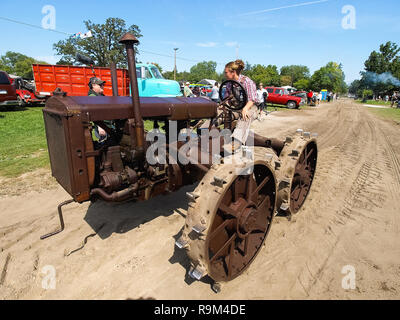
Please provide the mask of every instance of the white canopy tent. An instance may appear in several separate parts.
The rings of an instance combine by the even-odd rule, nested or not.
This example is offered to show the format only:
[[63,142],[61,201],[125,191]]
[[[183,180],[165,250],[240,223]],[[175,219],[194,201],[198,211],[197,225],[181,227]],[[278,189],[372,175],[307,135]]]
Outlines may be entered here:
[[213,85],[217,82],[215,80],[207,79],[202,79],[202,80],[197,83],[200,84],[215,86]]

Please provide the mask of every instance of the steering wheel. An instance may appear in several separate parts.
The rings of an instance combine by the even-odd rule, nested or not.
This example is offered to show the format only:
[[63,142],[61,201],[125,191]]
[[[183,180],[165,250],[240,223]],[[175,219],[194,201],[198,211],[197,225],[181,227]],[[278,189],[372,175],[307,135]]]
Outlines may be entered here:
[[221,101],[227,103],[225,104],[231,111],[239,111],[244,108],[248,101],[247,93],[243,87],[238,81],[232,80],[227,80],[221,84],[219,92],[219,96]]

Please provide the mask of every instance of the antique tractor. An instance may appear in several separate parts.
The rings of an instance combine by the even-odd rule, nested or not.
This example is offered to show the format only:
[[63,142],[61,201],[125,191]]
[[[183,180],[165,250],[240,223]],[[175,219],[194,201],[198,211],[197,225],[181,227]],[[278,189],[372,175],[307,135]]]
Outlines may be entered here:
[[[199,182],[194,191],[188,193],[188,211],[181,237],[175,242],[178,248],[186,250],[191,261],[190,276],[198,280],[207,275],[217,283],[228,281],[238,276],[248,267],[262,247],[270,228],[274,215],[281,214],[289,217],[299,211],[306,199],[311,187],[317,165],[317,147],[316,136],[298,129],[296,134],[282,141],[251,134],[252,146],[247,146],[232,154],[226,154],[226,132],[234,131],[238,113],[247,103],[246,92],[238,82],[226,81],[220,89],[221,103],[217,104],[205,98],[138,98],[134,45],[138,40],[128,32],[119,41],[126,46],[132,93],[132,97],[117,97],[116,72],[112,72],[114,97],[70,97],[60,90],[56,90],[53,97],[48,100],[43,110],[52,174],[73,199],[60,204],[58,208],[61,229],[41,238],[45,239],[64,230],[62,206],[73,201],[80,203],[100,199],[110,202],[119,202],[129,200],[143,201],[159,195],[174,192],[183,186]],[[92,130],[98,125],[108,133],[107,139],[101,143],[92,140]],[[153,122],[154,131],[148,132],[144,130],[144,120]],[[201,134],[193,139],[193,131]],[[163,149],[165,161],[161,161],[162,153]]]

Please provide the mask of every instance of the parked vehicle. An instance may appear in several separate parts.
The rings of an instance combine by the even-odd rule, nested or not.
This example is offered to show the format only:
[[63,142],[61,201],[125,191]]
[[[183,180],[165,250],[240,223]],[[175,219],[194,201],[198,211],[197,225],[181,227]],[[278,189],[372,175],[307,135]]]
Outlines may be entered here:
[[35,94],[35,85],[31,84],[25,80],[21,77],[13,77],[14,83],[16,90],[17,100],[19,105],[22,106],[32,106],[41,104],[45,103],[46,99],[46,97],[38,95]]
[[266,87],[267,93],[268,91],[268,96],[267,103],[275,104],[284,105],[291,109],[298,109],[300,106],[302,99],[302,98],[295,96],[289,95],[289,93],[282,88],[276,87]]
[[[86,96],[88,93],[88,85],[90,78],[94,77],[91,67],[77,66],[52,65],[32,64],[36,90],[40,95],[50,97],[56,88],[59,87],[70,96]],[[117,69],[118,87],[118,95],[125,96],[129,95],[129,79],[127,70],[121,69]],[[105,83],[104,94],[110,96],[112,95],[111,76],[111,70],[108,68],[95,67],[94,70],[96,76],[107,82]]]
[[294,92],[290,94],[290,95],[294,96],[299,97],[303,100],[301,100],[301,105],[303,105],[307,103],[307,92],[303,91],[296,91],[298,92]]
[[177,81],[165,79],[161,74],[159,70],[155,65],[151,64],[137,64],[136,67],[137,80],[138,82],[139,96],[146,97],[175,97],[183,95],[179,84]]
[[7,105],[18,105],[16,90],[12,80],[6,72],[2,71],[0,71],[0,106]]
[[[111,76],[111,69],[100,67],[93,67],[77,66],[49,65],[33,64],[33,69],[36,86],[36,89],[41,95],[50,96],[58,86],[60,88],[70,96],[86,96],[88,92],[88,85],[90,78],[95,76],[100,78],[105,81],[104,93],[107,97],[112,95]],[[156,66],[149,64],[137,64],[136,72],[138,80],[139,94],[142,97],[171,97],[182,96],[178,82],[164,79]],[[118,96],[130,96],[130,81],[127,69],[117,69],[118,91]]]

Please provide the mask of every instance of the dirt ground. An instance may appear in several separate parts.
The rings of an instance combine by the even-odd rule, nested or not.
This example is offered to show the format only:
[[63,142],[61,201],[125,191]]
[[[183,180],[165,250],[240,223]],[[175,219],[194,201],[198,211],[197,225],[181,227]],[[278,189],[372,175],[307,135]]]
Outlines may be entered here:
[[[223,286],[221,294],[214,294],[208,280],[192,282],[187,276],[188,262],[185,253],[174,247],[175,239],[183,227],[187,205],[185,193],[195,188],[190,186],[168,196],[161,196],[144,203],[109,204],[99,201],[92,204],[71,204],[65,208],[66,231],[43,242],[38,237],[58,227],[57,204],[69,198],[66,192],[53,181],[48,171],[44,170],[13,180],[1,179],[0,186],[0,299],[129,299],[145,298],[168,299],[400,299],[400,127],[392,122],[378,119],[364,107],[349,100],[342,100],[311,109],[272,113],[263,121],[254,123],[254,130],[267,136],[283,138],[292,135],[299,128],[319,134],[319,156],[316,176],[308,200],[292,221],[279,217],[275,218],[264,248],[244,274]],[[353,266],[356,274],[356,289],[342,289],[343,266]],[[49,284],[45,266],[53,266],[55,270],[56,289],[43,289],[43,284]]]

